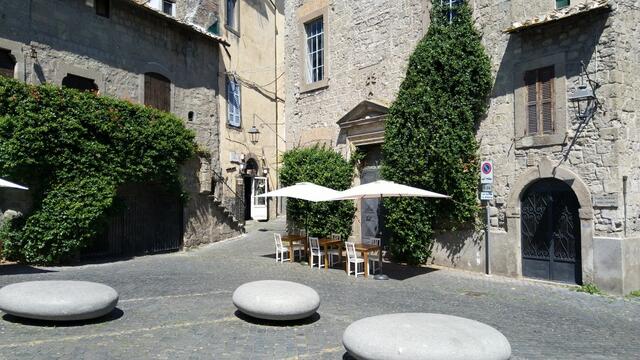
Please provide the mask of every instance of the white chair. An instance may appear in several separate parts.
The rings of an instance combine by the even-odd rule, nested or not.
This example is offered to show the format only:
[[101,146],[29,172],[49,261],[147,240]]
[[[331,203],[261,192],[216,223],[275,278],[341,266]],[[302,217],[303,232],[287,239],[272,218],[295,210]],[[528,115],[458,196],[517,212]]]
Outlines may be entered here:
[[[380,256],[379,250],[377,251],[370,251],[369,254],[370,270],[371,274],[375,274],[378,268],[379,270],[380,267],[380,260],[379,256]],[[376,246],[380,247],[381,243],[381,239],[379,238],[368,238],[368,244],[376,245]]]
[[318,268],[321,268],[321,266],[324,266],[324,251],[320,248],[319,241],[318,237],[309,237],[309,261],[310,267],[314,267],[314,257],[318,257]]
[[[364,259],[359,257],[355,249],[355,244],[351,242],[346,242],[345,245],[346,245],[347,259],[348,260],[347,265],[347,273],[349,277],[351,273],[351,263],[354,267],[353,271],[356,278],[360,274],[364,275]],[[363,269],[362,272],[358,272],[358,264],[362,264]]]
[[[281,235],[277,233],[274,233],[275,244],[276,252],[276,262],[280,262],[283,263],[284,261],[288,261],[290,260],[288,255],[289,251],[288,248],[284,247],[282,242]],[[285,253],[287,253],[286,259],[285,257]]]
[[[331,248],[328,250],[329,264],[331,266],[332,266],[337,262],[334,262],[334,257],[337,257],[339,260],[342,255],[342,243],[336,248]],[[341,242],[341,235],[339,234],[332,234],[330,239],[336,240],[340,240]]]

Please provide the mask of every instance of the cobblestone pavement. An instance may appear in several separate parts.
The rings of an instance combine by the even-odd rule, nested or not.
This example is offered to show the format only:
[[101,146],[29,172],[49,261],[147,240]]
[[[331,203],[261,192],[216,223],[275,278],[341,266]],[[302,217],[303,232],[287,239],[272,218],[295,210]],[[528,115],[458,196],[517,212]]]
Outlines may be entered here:
[[[640,359],[640,300],[588,295],[560,286],[443,269],[405,268],[389,265],[385,270],[393,279],[386,281],[356,279],[335,268],[328,271],[313,269],[297,264],[278,264],[274,263],[272,231],[283,229],[283,220],[269,223],[257,223],[246,236],[186,252],[143,257],[110,263],[56,268],[27,268],[1,267],[0,285],[29,280],[50,279],[71,279],[95,281],[110,285],[120,293],[118,308],[110,318],[95,322],[62,326],[35,322],[20,322],[6,315],[0,321],[0,358],[19,359],[328,359],[346,358],[341,342],[342,333],[351,322],[364,317],[393,312],[437,312],[471,318],[496,327],[511,341],[514,359]],[[284,279],[306,284],[317,290],[321,297],[319,317],[308,322],[281,326],[248,322],[237,316],[231,298],[232,291],[242,283],[260,279]]]

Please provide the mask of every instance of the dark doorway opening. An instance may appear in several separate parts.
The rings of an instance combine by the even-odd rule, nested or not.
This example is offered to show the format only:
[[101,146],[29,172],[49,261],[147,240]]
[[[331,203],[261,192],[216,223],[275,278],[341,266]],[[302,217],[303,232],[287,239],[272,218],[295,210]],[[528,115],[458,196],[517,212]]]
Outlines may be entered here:
[[245,220],[250,220],[251,218],[251,194],[253,183],[253,177],[249,176],[246,176],[243,178],[244,182],[244,205],[245,203],[244,212],[244,216]]
[[97,93],[99,89],[94,80],[80,76],[72,74],[67,74],[62,81],[62,86],[76,89],[82,91],[86,91],[94,93]]
[[530,186],[523,195],[521,205],[521,235],[523,276],[561,282],[581,284],[582,280],[581,267],[581,256],[579,206],[578,199],[573,191],[565,182],[555,179],[545,179],[537,182]]

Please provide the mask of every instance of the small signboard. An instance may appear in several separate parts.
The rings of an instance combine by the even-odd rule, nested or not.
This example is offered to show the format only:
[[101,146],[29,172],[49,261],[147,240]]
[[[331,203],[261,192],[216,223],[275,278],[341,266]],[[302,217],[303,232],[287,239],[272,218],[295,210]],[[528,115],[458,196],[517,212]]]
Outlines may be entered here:
[[488,160],[486,160],[481,163],[480,170],[481,180],[481,184],[489,184],[493,183],[493,166],[492,161]]
[[486,184],[481,184],[481,191],[484,192],[492,192],[492,184],[490,183]]
[[491,192],[481,192],[480,195],[480,199],[484,201],[488,201],[493,200],[493,193]]

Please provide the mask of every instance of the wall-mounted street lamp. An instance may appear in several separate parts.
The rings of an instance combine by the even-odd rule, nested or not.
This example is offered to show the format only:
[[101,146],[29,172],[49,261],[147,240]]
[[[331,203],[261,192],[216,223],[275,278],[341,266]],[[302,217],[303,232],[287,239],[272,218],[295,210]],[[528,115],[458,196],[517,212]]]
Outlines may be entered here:
[[595,111],[597,107],[596,101],[597,99],[591,86],[587,84],[582,84],[577,87],[574,92],[570,94],[568,100],[574,104],[575,104],[577,112],[577,117],[582,121],[592,116]]
[[260,131],[258,129],[254,124],[248,131],[248,132],[250,136],[250,141],[254,144],[256,144],[259,140]]

